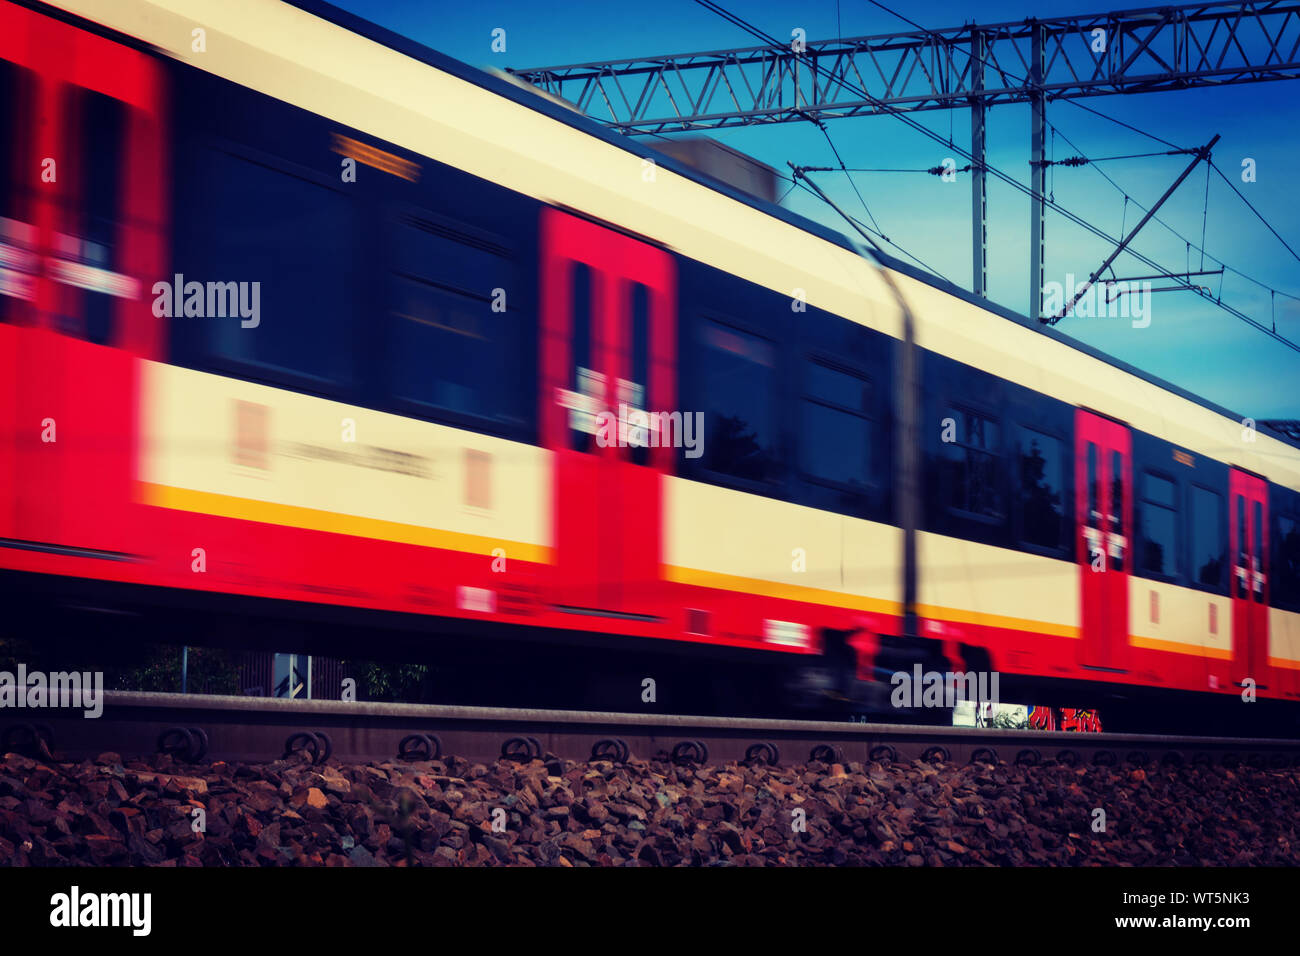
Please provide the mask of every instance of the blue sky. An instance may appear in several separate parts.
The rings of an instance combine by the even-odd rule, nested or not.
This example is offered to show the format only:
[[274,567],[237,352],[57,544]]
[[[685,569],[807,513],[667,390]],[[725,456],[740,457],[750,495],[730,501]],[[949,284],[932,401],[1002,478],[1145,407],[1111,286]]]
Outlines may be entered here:
[[[521,68],[756,45],[747,33],[689,0],[611,5],[607,0],[568,0],[555,4],[490,0],[456,5],[418,0],[334,0],[345,9],[473,65]],[[1082,341],[1254,419],[1300,417],[1300,355],[1189,292],[1164,292],[1152,297],[1150,328],[1135,329],[1125,320],[1066,317],[1059,327]],[[1295,250],[1300,251],[1300,193],[1294,155],[1300,143],[1300,81],[1283,81],[1171,93],[1089,98],[1085,105],[1183,147],[1199,146],[1220,134],[1214,160]],[[859,173],[853,178],[880,227],[891,239],[964,288],[970,285],[970,182],[962,173],[953,184],[919,173]],[[1130,202],[1125,216],[1124,194],[1149,207],[1182,171],[1189,158],[1163,156],[1056,170],[1049,183],[1057,202],[1115,236],[1142,215]],[[1300,264],[1219,177],[1211,173],[1204,227],[1207,254],[1272,287],[1300,297]],[[725,6],[774,36],[787,37],[795,26],[805,28],[809,41],[910,30],[905,22],[860,0],[839,0],[825,0],[788,5],[770,0],[730,0]],[[990,178],[988,196],[989,298],[1024,313],[1029,303],[1029,201],[1023,194]],[[946,149],[890,116],[829,121],[827,128],[848,167],[920,168],[941,164]],[[713,131],[709,135],[785,171],[787,161],[809,166],[837,165],[823,134],[808,123],[796,123]],[[939,0],[924,6],[888,4],[926,27],[949,27],[968,22],[992,23],[1108,10],[1087,0],[955,3]],[[1088,157],[1152,152],[1166,147],[1065,102],[1048,106],[1048,119]],[[1108,245],[1049,210],[1047,224],[1046,279],[1064,283],[1067,273],[1083,280],[1111,251]],[[1300,342],[1300,302],[1270,294],[1235,274],[1201,280],[1238,309]],[[989,163],[1027,184],[1029,176],[1029,107],[1014,104],[989,111],[987,140]],[[1160,218],[1199,246],[1206,203],[1206,167],[1199,166],[1160,211]],[[1153,221],[1139,235],[1133,246],[1169,269],[1182,269],[1188,258],[1187,243]],[[911,113],[919,122],[969,148],[969,114],[964,111]],[[847,232],[844,221],[816,199],[796,189],[785,202],[788,208]],[[817,181],[847,212],[867,218],[843,173],[821,173]],[[1148,274],[1150,269],[1124,255],[1115,264],[1119,276]],[[1240,182],[1241,161],[1248,156],[1257,162],[1257,182]],[[506,29],[506,52],[491,52],[492,30]],[[1059,160],[1076,152],[1058,135],[1053,156]],[[1109,185],[1097,169],[1104,170],[1124,191]],[[1200,268],[1200,254],[1191,250],[1192,269]]]

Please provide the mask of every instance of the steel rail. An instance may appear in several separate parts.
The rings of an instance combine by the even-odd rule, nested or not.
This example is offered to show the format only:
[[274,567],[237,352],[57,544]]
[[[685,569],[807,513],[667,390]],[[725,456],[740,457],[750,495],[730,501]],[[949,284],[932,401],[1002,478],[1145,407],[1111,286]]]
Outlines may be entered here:
[[789,720],[364,702],[304,701],[222,696],[108,692],[100,718],[88,718],[75,711],[15,710],[0,713],[0,742],[3,750],[26,750],[53,760],[82,759],[107,751],[128,755],[167,750],[183,762],[208,760],[272,761],[302,748],[320,763],[331,757],[348,761],[405,759],[417,761],[450,755],[487,763],[500,757],[586,760],[670,757],[675,760],[714,764],[760,760],[768,763],[843,762],[926,759],[931,761],[1089,764],[1214,763],[1280,768],[1300,766],[1300,740],[1102,733],[1082,733],[806,720]]

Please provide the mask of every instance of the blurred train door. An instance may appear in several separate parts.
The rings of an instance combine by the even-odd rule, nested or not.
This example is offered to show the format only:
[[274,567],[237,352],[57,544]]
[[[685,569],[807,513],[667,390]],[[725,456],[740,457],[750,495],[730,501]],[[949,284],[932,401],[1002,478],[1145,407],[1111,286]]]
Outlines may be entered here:
[[649,446],[650,431],[638,431],[639,414],[676,407],[675,359],[675,262],[666,251],[598,224],[546,207],[541,218],[542,367],[540,371],[542,444],[554,454],[553,520],[554,568],[552,603],[566,611],[651,619],[659,615],[656,599],[662,553],[663,475],[672,471],[673,448]]
[[1233,605],[1232,680],[1239,685],[1246,678],[1253,678],[1259,689],[1270,684],[1268,605],[1268,513],[1267,486],[1264,480],[1234,468],[1230,470],[1229,550],[1232,557],[1230,586]]
[[103,555],[129,550],[139,357],[160,359],[162,328],[152,313],[150,288],[165,270],[165,173],[161,66],[149,55],[37,12],[0,0],[0,119],[0,141],[12,146],[0,167],[0,340],[0,369],[7,384],[13,441],[0,452],[0,488],[15,510],[0,522],[0,536]]
[[1129,600],[1130,543],[1132,538],[1132,474],[1130,433],[1124,425],[1080,409],[1076,411],[1076,501],[1077,555],[1081,584],[1081,634],[1080,663],[1085,667],[1121,671],[1127,667]]

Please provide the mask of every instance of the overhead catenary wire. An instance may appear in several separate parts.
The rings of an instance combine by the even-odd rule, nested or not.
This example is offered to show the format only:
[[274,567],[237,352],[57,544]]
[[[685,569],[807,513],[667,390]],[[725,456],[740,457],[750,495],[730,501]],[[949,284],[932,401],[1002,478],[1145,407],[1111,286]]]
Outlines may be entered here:
[[[1144,156],[1189,154],[1194,151],[1179,146],[1148,130],[1135,126],[1106,113],[1096,110],[1073,98],[1067,98],[1063,102],[1170,148],[1168,153],[1135,154],[1090,160],[1089,164],[1114,159],[1140,158]],[[1208,165],[1214,169],[1279,241],[1300,261],[1300,256],[1236,187],[1234,183],[1210,159]],[[1270,292],[1282,295],[1300,302],[1300,297],[1275,288],[1252,277],[1228,265],[1212,255],[1212,259],[1239,276]],[[923,32],[930,32],[926,27],[877,0],[868,0],[873,6]],[[1157,216],[1155,220],[1179,238],[1185,238]],[[1025,78],[1004,70],[1007,76],[1018,82],[1024,82]],[[957,51],[970,59],[973,55],[968,51],[956,46]],[[1203,243],[1198,249],[1202,256],[1202,266],[1207,253]],[[1068,138],[1062,133],[1062,138],[1069,142]],[[1207,194],[1208,190],[1208,172],[1207,168]],[[1134,200],[1135,204],[1146,210]],[[1071,144],[1078,152],[1078,147]]]
[[[1171,150],[1100,157],[1090,157],[1078,155],[1059,160],[1051,160],[1045,161],[1041,164],[1048,167],[1063,166],[1078,167],[1103,162],[1163,156],[1186,155],[1192,155],[1196,150],[1188,149],[1173,149]],[[1059,130],[1054,124],[1049,123],[1054,138]]]
[[[863,88],[829,72],[814,60],[808,63],[808,68],[869,102],[879,110],[893,116],[911,128],[945,145],[969,161],[976,162],[975,157],[960,146],[946,143],[942,136],[917,122],[905,112],[873,96]],[[1004,183],[1032,198],[1041,201],[1068,220],[1113,245],[1119,241],[1072,211],[1049,199],[991,164],[985,163],[984,169]],[[727,10],[712,0],[696,0],[697,3],[754,36],[773,48],[782,48],[783,44],[774,37]],[[1217,299],[1215,303],[1218,307],[1288,347],[1300,353],[1300,344],[1277,334],[1268,327],[1238,309]],[[1167,274],[1171,271],[1130,246],[1125,251],[1151,268]],[[1205,297],[1201,288],[1185,280],[1178,280],[1181,288]]]
[[[1207,257],[1218,264],[1224,269],[1274,295],[1278,295],[1294,301],[1300,301],[1300,296],[1272,286],[1228,264],[1223,260],[1208,253],[1204,246],[1204,221],[1203,230],[1202,245],[1199,246],[1189,240],[1157,215],[1151,218],[1176,237],[1184,241],[1189,249],[1196,249],[1200,255],[1202,268]],[[834,171],[880,173],[924,173],[932,175],[941,175],[946,172],[967,172],[974,168],[973,162],[964,166],[949,170],[942,166],[923,168],[882,168],[842,167],[838,170],[834,167],[802,167],[808,171]],[[1101,161],[1192,154],[1194,150],[1175,147],[1167,151],[1097,158],[1086,158],[1084,163],[1072,163],[1068,160],[1056,161],[1053,165],[1092,165]],[[1124,215],[1122,219],[1120,234],[1123,235],[1126,222],[1126,213],[1127,205],[1130,201],[1145,213],[1146,207],[1129,196],[1122,187],[1102,171],[1097,170],[1124,198]],[[796,181],[778,172],[777,177],[783,181],[791,183],[790,188],[777,200],[778,204],[784,201],[794,189]],[[1075,150],[1080,150],[1058,126],[1048,123],[1054,135],[1059,132],[1062,138]],[[649,135],[668,142],[677,142],[673,138],[657,132],[644,131],[642,135]],[[1121,125],[1139,132],[1143,132],[1117,120],[1113,120]],[[1054,205],[1054,194],[1048,196],[1049,205]],[[1262,215],[1252,207],[1252,211],[1264,222]],[[1215,170],[1221,176],[1225,175],[1216,165]],[[1161,143],[1168,143],[1164,139],[1154,138]],[[1104,114],[1096,113],[1103,118],[1112,119]],[[921,261],[908,254],[915,261]],[[1273,321],[1273,331],[1277,330]],[[1066,101],[1073,104],[1073,100]],[[1210,166],[1214,165],[1211,159]]]
[[[1159,143],[1170,147],[1170,152],[1166,154],[1157,153],[1095,159],[1089,162],[1093,163],[1115,159],[1135,158],[1143,156],[1186,154],[1193,151],[1178,147],[1165,139],[1149,131],[1132,125],[1117,118],[1094,109],[1072,98],[1063,101],[1071,105]],[[1237,188],[1233,182],[1210,159],[1208,163],[1224,180],[1269,230],[1287,249],[1299,261],[1300,256]],[[927,28],[876,0],[868,0],[872,5],[922,31],[929,32]],[[1293,296],[1253,279],[1237,270],[1233,269],[1236,274],[1251,281],[1272,292],[1276,292],[1300,301],[1300,297]],[[1024,82],[1024,78],[1008,72],[1007,75],[1018,82]],[[969,60],[973,55],[968,51],[957,47],[958,52],[965,54]],[[1202,266],[1205,253],[1203,235],[1203,242],[1199,250],[1202,255]],[[1208,189],[1209,169],[1207,169],[1206,202],[1208,206]],[[1157,216],[1157,221],[1165,225]],[[1062,132],[1062,138],[1068,140]]]
[[[1194,249],[1200,253],[1202,268],[1206,258],[1217,263],[1225,269],[1266,291],[1273,292],[1296,301],[1300,301],[1300,296],[1276,288],[1228,264],[1222,259],[1209,253],[1204,247],[1204,238],[1199,246],[1170,225],[1157,214],[1152,219],[1187,245],[1188,249]],[[1124,197],[1126,213],[1127,204],[1131,202],[1145,213],[1147,208],[1131,197],[1121,185],[1103,170],[1097,169],[1097,173],[1101,176]],[[1079,152],[1079,147],[1058,127],[1053,127],[1072,148]],[[1194,150],[1180,150],[1177,152],[1194,152]],[[1222,175],[1221,171],[1216,168],[1216,172]],[[1214,165],[1211,157],[1209,164]]]
[[1300,256],[1256,208],[1245,195],[1240,192],[1232,181],[1217,166],[1211,163],[1212,167],[1254,214],[1299,262]]
[[1208,198],[1210,178],[1210,157],[1207,156],[1206,177],[1203,205],[1201,248],[1201,268],[1204,267],[1205,248],[1208,217]]
[[[847,167],[824,124],[819,118],[805,113],[805,117],[819,127],[839,164],[839,171],[844,172],[852,188],[875,228],[871,231],[908,258],[920,265],[927,271],[952,284],[951,280],[884,234],[849,172],[919,172],[934,175],[941,175],[951,172],[967,172],[973,168],[973,164],[951,169],[941,166],[918,169],[857,169]],[[778,205],[784,202],[796,185],[802,186],[797,179],[785,176],[778,172],[777,177],[792,184],[777,201]],[[739,27],[743,23],[718,7],[719,13]],[[647,134],[669,142],[675,142],[672,138],[660,133],[646,130]],[[838,171],[831,167],[801,167],[808,171]],[[816,192],[805,187],[806,192],[821,200]],[[849,216],[853,221],[865,227],[865,223],[855,217]],[[951,133],[947,144],[951,145]]]
[[817,167],[809,166],[801,167],[807,171],[840,172],[891,173],[922,173],[932,175],[941,175],[947,172],[964,172],[973,169],[972,165],[968,164],[967,166],[950,168],[942,166],[923,168],[881,168],[849,167],[845,168],[833,167]]
[[[1087,160],[1089,164],[1116,159],[1123,159],[1167,155],[1190,154],[1193,150],[1182,148],[1148,130],[1137,127],[1111,115],[1098,111],[1070,97],[1064,100],[1068,104],[1170,148],[1169,152],[1130,155]],[[1293,256],[1300,257],[1263,216],[1236,187],[1211,158],[1208,162],[1259,219],[1288,250]],[[1212,256],[1210,257],[1239,276],[1274,294],[1279,294],[1300,302],[1300,296],[1292,295],[1253,278]],[[868,0],[872,5],[922,31],[929,32],[925,27],[877,0]],[[1157,216],[1155,220],[1179,238],[1184,238]],[[1202,257],[1202,268],[1207,254],[1204,245],[1204,223],[1202,244],[1198,249]],[[1005,74],[1018,82],[1024,82],[1024,78],[1009,72]],[[957,46],[956,50],[971,59],[972,53]],[[1207,189],[1206,203],[1208,208],[1208,185],[1209,169],[1207,168]],[[1054,133],[1058,131],[1056,127],[1049,123]],[[1073,165],[1066,160],[1059,164]],[[1062,133],[1062,138],[1069,142],[1068,138]],[[1078,152],[1078,147],[1071,143]],[[1126,201],[1130,198],[1125,194]]]
[[[847,217],[860,227],[878,238],[883,242],[898,250],[900,254],[916,263],[926,271],[951,284],[956,285],[948,277],[895,241],[856,217],[841,210],[841,214]],[[805,184],[794,178],[795,185],[820,202],[824,202],[823,198]],[[804,172],[811,171],[837,171],[832,168],[806,167],[800,167]]]
[[[1117,118],[1111,117],[1089,107],[1084,104],[1073,99],[1067,99],[1065,102],[1138,133],[1173,149],[1180,149],[1176,145],[1154,134],[1131,125]],[[926,33],[931,33],[929,29],[882,3],[877,0],[867,0],[884,12],[901,20],[919,30]],[[1017,75],[1006,70],[1001,70],[1004,74],[1017,82],[1024,83],[1025,77]],[[956,47],[957,51],[965,55],[969,59],[973,56],[969,51]]]
[[[1160,156],[1165,155],[1170,156],[1179,155],[1179,153],[1190,153],[1194,151],[1176,145],[1163,137],[1159,137],[1150,130],[1145,130],[1138,126],[1135,126],[1107,113],[1103,113],[1075,99],[1067,99],[1064,101],[1077,109],[1083,109],[1084,112],[1091,113],[1095,116],[1131,131],[1164,146],[1170,147],[1168,152],[1144,153],[1133,153],[1129,156],[1122,156],[1104,157],[1104,159],[1089,160],[1088,163],[1100,163],[1114,159],[1138,159],[1138,157]],[[1223,179],[1251,210],[1265,226],[1268,226],[1269,232],[1274,234],[1282,245],[1287,247],[1288,252],[1300,259],[1300,255],[1296,255],[1295,251],[1268,222],[1259,210],[1252,206],[1251,202],[1237,189],[1235,184],[1214,163],[1213,159],[1209,159],[1209,166],[1213,166],[1215,172],[1219,174]],[[1215,261],[1244,279],[1268,291],[1300,302],[1300,297],[1292,295],[1249,276],[1239,269],[1235,269],[1220,260],[1210,256]],[[867,0],[867,2],[882,10],[890,16],[895,17],[918,30],[928,31],[924,26],[901,13],[876,0]],[[1157,215],[1154,219],[1180,239],[1185,238]],[[1203,237],[1201,237],[1201,245],[1197,250],[1201,255],[1201,263],[1204,269],[1206,250],[1205,252],[1204,221],[1203,224]],[[1209,199],[1209,169],[1205,169],[1206,183],[1206,207],[1208,207]],[[971,60],[971,52],[957,46],[957,52],[961,53]],[[1005,74],[1019,82],[1024,82],[1024,78],[1009,72]],[[1070,143],[1069,137],[1062,133],[1060,137]],[[1145,211],[1144,207],[1134,199],[1134,204]],[[1052,126],[1053,134],[1056,134],[1057,126],[1047,125]],[[1068,161],[1062,159],[1062,164],[1070,165]],[[1071,142],[1076,151],[1083,152]],[[1126,193],[1125,200],[1129,199]],[[1116,185],[1114,189],[1120,189]]]
[[[880,232],[856,217],[841,212],[855,223],[898,251],[902,255],[921,266],[924,270],[951,284],[956,285],[951,279],[893,239]],[[790,186],[780,198],[778,204],[784,201],[790,194],[797,187],[822,202],[822,197],[797,178],[784,175],[778,171],[774,174],[784,182],[789,182]],[[827,172],[839,172],[835,167],[810,167],[798,167],[804,172],[822,171]]]
[[858,199],[866,212],[868,217],[876,227],[877,231],[883,235],[883,231],[880,227],[853,179],[847,169],[841,156],[823,122],[816,118],[816,124],[825,137],[840,167]]

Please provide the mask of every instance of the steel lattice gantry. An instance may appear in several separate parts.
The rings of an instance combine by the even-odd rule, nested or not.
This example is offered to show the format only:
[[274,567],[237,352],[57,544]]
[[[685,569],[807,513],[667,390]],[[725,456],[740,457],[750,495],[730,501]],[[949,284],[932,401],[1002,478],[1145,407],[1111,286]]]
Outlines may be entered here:
[[[761,47],[517,70],[511,73],[572,103],[593,118],[627,134],[672,132],[870,115],[886,112],[972,108],[974,291],[984,294],[984,111],[992,105],[1031,103],[1032,187],[1041,196],[1046,102],[1056,99],[1164,91],[1300,78],[1300,2],[1283,2],[1207,3],[909,32],[806,43],[804,49]],[[1038,300],[1042,277],[1043,204],[1033,202],[1031,303]]]

